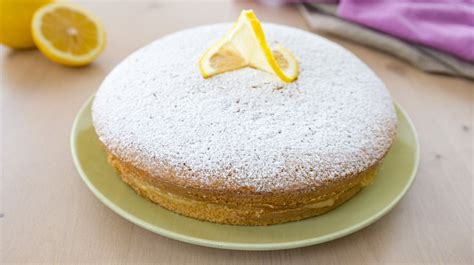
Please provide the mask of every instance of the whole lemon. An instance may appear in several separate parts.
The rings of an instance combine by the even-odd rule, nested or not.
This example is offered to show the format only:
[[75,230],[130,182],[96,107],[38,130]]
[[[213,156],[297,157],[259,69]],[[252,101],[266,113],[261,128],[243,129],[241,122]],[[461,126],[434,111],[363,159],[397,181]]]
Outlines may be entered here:
[[10,47],[19,49],[35,47],[31,33],[31,21],[33,15],[38,8],[48,3],[53,2],[53,0],[0,0],[0,43]]

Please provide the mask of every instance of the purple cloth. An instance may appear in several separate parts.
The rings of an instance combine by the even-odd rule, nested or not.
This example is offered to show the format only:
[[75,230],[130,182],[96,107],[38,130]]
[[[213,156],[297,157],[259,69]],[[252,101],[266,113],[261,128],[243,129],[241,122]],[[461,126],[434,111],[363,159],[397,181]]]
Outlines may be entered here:
[[420,0],[339,0],[338,15],[345,19],[389,34],[414,43],[420,44],[440,50],[454,55],[468,61],[474,62],[474,0],[440,0],[436,1]]

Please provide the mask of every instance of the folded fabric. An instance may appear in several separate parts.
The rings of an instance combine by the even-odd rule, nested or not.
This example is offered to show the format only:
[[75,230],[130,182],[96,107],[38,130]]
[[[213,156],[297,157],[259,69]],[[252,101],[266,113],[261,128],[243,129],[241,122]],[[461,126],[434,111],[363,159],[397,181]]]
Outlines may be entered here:
[[338,7],[338,16],[348,20],[389,34],[414,43],[421,44],[452,54],[468,61],[474,62],[474,0],[448,0],[450,1],[433,0],[340,0]]
[[337,5],[329,4],[306,4],[300,6],[301,11],[310,28],[313,30],[325,31],[338,36],[352,40],[357,42],[392,54],[411,63],[421,69],[428,72],[433,72],[465,77],[474,79],[474,64],[468,62],[452,55],[424,45],[416,44],[402,40],[394,36],[353,23],[344,20],[337,16],[338,9]]

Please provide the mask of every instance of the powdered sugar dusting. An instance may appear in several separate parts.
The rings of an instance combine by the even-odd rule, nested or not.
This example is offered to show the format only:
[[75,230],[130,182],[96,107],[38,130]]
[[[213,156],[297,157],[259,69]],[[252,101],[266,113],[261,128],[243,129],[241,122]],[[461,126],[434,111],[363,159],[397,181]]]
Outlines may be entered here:
[[396,125],[396,117],[390,96],[382,83],[367,66],[350,53],[332,42],[303,31],[278,25],[263,24],[269,43],[277,41],[292,51],[300,63],[300,75],[296,82],[284,85],[274,76],[258,70],[247,68],[219,75],[206,80],[201,77],[197,64],[202,53],[229,29],[228,23],[185,30],[165,37],[132,54],[109,74],[98,91],[93,106],[93,122],[100,139],[116,156],[159,176],[164,167],[173,168],[177,178],[188,179],[203,186],[219,183],[219,187],[246,187],[261,192],[283,190],[292,187],[318,186],[363,171],[381,159],[393,141]]

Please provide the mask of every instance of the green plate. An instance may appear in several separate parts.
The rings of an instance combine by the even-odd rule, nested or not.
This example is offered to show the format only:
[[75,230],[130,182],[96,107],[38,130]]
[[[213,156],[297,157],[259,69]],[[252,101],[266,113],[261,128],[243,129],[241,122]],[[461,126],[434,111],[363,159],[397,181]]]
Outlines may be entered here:
[[396,205],[407,191],[414,180],[419,160],[419,145],[414,127],[408,116],[397,105],[397,112],[399,123],[397,138],[385,160],[381,169],[373,184],[368,186],[352,199],[339,207],[323,215],[300,221],[264,227],[255,227],[222,225],[200,221],[173,213],[141,197],[125,184],[107,163],[106,154],[95,133],[91,118],[91,97],[79,112],[73,126],[71,138],[72,155],[79,174],[90,189],[100,200],[119,215],[141,227],[166,237],[194,244],[218,248],[246,250],[270,250],[296,248],[320,243],[339,238],[366,227],[380,218]]

